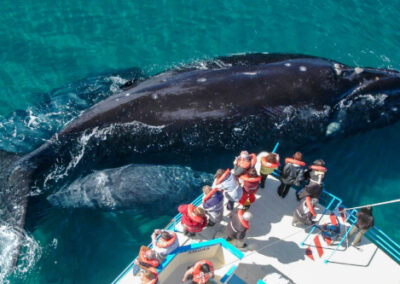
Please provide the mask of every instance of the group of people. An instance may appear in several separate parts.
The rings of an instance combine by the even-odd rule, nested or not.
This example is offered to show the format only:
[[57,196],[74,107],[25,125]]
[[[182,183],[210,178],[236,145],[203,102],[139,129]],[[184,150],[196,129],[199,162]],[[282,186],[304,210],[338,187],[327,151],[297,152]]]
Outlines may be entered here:
[[[247,232],[250,228],[250,220],[252,215],[248,210],[255,201],[255,195],[260,187],[264,188],[267,177],[280,167],[279,155],[275,153],[270,153],[261,158],[260,175],[256,171],[255,166],[258,158],[255,153],[250,154],[246,151],[242,151],[239,156],[235,158],[233,169],[217,169],[212,186],[207,185],[202,188],[203,194],[202,207],[197,207],[192,204],[179,205],[178,210],[182,215],[181,221],[184,235],[191,237],[200,232],[207,226],[213,226],[222,220],[224,209],[224,198],[226,198],[226,209],[230,211],[228,223],[225,230],[226,240],[231,242],[240,249],[247,246],[244,240]],[[315,160],[311,166],[307,168],[301,152],[297,152],[290,158],[286,158],[280,174],[280,184],[276,191],[280,197],[285,198],[293,184],[298,187],[304,184],[303,189],[295,193],[300,204],[294,209],[292,226],[314,225],[313,219],[316,215],[315,209],[323,189],[323,184],[327,170],[325,163],[322,159]],[[156,267],[164,260],[166,256],[178,247],[179,243],[175,232],[156,229],[152,236],[152,249],[142,246],[136,263],[146,271],[142,275],[142,283],[157,283],[157,272]],[[212,263],[207,260],[201,260],[188,269],[181,281],[188,283],[205,283],[214,276]],[[350,234],[358,233],[352,244],[357,245],[368,228],[373,226],[372,208],[366,213],[360,210],[357,222]],[[370,217],[365,217],[368,212]]]

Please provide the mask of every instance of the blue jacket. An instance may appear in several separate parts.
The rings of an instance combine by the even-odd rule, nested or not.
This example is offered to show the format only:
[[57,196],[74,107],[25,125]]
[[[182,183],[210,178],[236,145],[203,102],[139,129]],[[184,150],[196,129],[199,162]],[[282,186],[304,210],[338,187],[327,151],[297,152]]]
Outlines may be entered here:
[[203,207],[206,211],[211,212],[215,212],[215,213],[219,212],[223,210],[223,196],[222,192],[218,191],[210,197],[207,201],[203,203]]

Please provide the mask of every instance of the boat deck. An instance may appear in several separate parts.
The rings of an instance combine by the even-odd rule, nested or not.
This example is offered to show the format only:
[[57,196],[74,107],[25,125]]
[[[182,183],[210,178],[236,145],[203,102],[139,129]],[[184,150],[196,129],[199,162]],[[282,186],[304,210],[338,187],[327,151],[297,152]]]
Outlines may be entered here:
[[[348,283],[354,280],[358,283],[400,283],[400,265],[374,244],[364,237],[359,247],[350,246],[350,242],[345,238],[341,245],[337,246],[341,238],[352,225],[339,218],[342,224],[340,237],[329,245],[323,240],[319,229],[315,229],[308,237],[311,227],[307,228],[295,227],[291,225],[293,212],[298,204],[295,196],[295,192],[292,188],[284,200],[278,196],[276,190],[280,182],[275,177],[269,176],[264,188],[259,189],[256,201],[249,210],[254,215],[250,222],[251,227],[246,237],[247,248],[242,250],[245,254],[233,276],[227,283],[258,283],[259,279],[269,284],[274,283]],[[208,227],[193,238],[189,238],[183,235],[181,223],[177,223],[175,227],[181,245],[223,237],[228,218],[229,211],[225,210],[223,222],[212,227]],[[132,266],[115,282],[122,283],[141,283],[132,276]],[[323,215],[324,207],[320,204],[316,211],[318,215],[317,220],[322,217],[319,224],[330,223],[329,214]]]

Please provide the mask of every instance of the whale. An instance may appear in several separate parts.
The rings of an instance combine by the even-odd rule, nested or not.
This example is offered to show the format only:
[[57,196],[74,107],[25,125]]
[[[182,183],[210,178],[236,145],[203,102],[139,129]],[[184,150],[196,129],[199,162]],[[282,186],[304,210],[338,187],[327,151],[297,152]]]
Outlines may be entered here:
[[[50,184],[57,185],[67,176],[87,174],[98,165],[104,163],[113,166],[132,162],[136,160],[149,161],[152,155],[166,155],[170,159],[178,155],[205,154],[210,156],[217,152],[230,151],[272,144],[277,141],[299,146],[337,135],[347,135],[377,127],[383,127],[399,120],[400,72],[388,69],[352,67],[332,60],[310,56],[293,54],[270,54],[256,53],[221,57],[201,63],[166,71],[138,82],[129,82],[117,93],[93,105],[82,113],[37,149],[21,157],[12,153],[1,153],[4,176],[0,180],[2,188],[0,196],[0,219],[15,227],[24,228],[31,187],[45,187]],[[18,248],[13,256],[14,265],[18,258]]]

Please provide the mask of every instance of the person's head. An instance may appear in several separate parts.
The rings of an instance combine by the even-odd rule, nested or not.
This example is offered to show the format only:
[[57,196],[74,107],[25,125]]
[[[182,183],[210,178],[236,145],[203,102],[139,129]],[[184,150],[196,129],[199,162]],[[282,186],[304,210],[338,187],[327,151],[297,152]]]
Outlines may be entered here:
[[205,212],[203,208],[196,207],[193,212],[194,212],[195,215],[200,216],[204,216],[205,214]]
[[205,263],[203,263],[200,267],[200,271],[204,273],[209,273],[211,270],[209,265]]
[[204,186],[203,186],[202,190],[205,195],[207,194],[212,190],[210,186],[206,185]]
[[297,152],[293,155],[293,159],[300,161],[304,160],[303,159],[303,154],[301,152]]
[[225,171],[222,169],[218,169],[215,174],[214,177],[215,178],[217,179],[218,178],[222,176],[223,175]]
[[167,241],[171,239],[172,237],[172,236],[169,232],[165,231],[164,230],[161,234],[161,238]]
[[278,162],[278,158],[277,154],[273,153],[271,153],[267,155],[266,158],[267,161],[272,164],[276,164]]
[[313,164],[313,165],[325,167],[325,161],[321,159],[318,159],[314,161]]
[[250,168],[248,171],[248,176],[251,177],[257,177],[258,176],[257,172],[254,168]]
[[248,159],[249,157],[249,153],[246,151],[241,151],[240,154],[240,158],[244,159]]
[[144,270],[141,278],[142,282],[143,283],[147,283],[151,281],[156,278],[156,275],[151,271],[147,269],[145,270]]
[[150,259],[155,259],[156,257],[155,252],[152,250],[147,250],[145,253],[145,258],[149,259],[152,260]]
[[252,214],[250,212],[246,211],[245,213],[244,211],[242,218],[244,219],[242,220],[249,221],[250,221],[251,217],[252,219]]
[[374,209],[370,206],[366,207],[362,208],[361,207],[360,212],[370,215],[372,215],[372,210]]

